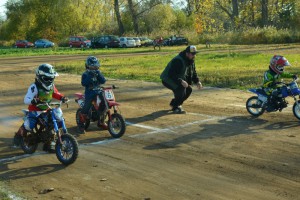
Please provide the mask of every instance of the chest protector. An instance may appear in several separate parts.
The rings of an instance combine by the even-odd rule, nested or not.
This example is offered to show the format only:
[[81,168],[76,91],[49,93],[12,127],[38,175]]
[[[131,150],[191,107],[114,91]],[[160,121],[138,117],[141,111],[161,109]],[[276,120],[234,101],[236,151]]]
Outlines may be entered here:
[[[52,99],[52,94],[53,96],[54,90],[52,86],[51,89],[48,91],[46,91],[41,88],[40,89],[37,85],[38,93],[38,98],[43,102],[45,102],[50,103]],[[45,110],[49,107],[45,106],[38,106],[38,108],[42,110]]]

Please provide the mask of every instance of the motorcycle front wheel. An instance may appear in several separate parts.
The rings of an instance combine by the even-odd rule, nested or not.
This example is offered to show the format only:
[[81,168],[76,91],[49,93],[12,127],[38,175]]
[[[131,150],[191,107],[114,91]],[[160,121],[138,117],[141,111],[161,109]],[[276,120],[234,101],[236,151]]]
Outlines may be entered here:
[[117,114],[119,113],[115,113],[111,115],[111,119],[108,122],[108,130],[112,137],[115,138],[120,138],[125,133],[126,127],[125,121],[121,114]]
[[62,164],[67,165],[74,163],[78,156],[78,144],[76,139],[71,135],[67,133],[66,133],[62,135],[61,136],[62,144],[57,140],[55,148],[55,150],[57,158]]
[[253,116],[257,117],[261,115],[265,112],[265,108],[263,106],[262,108],[263,102],[259,100],[257,96],[253,96],[249,98],[246,103],[246,108],[249,113]]
[[[293,113],[296,118],[300,120],[300,100],[299,100],[296,102],[294,103],[293,108]],[[298,105],[297,104],[298,101]]]

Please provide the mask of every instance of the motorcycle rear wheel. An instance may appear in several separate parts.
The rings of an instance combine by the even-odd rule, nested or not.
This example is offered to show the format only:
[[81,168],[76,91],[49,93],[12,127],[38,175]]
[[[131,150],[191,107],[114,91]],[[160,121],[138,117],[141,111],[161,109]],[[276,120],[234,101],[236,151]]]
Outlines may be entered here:
[[[297,102],[295,102],[293,106],[293,113],[296,118],[300,120],[300,106],[297,105]],[[300,104],[300,100],[298,100],[298,104]]]
[[[79,113],[81,112],[82,108],[79,108],[76,113],[76,122],[77,126],[80,126],[82,123],[80,122]],[[87,130],[88,126],[89,128],[90,123],[90,119],[86,119],[85,123],[83,123],[84,128],[84,130]]]
[[246,103],[246,108],[249,113],[253,116],[257,117],[261,115],[265,112],[265,108],[263,107],[262,106],[263,102],[259,100],[257,96],[253,96],[249,98]]
[[37,150],[38,144],[36,135],[35,135],[36,133],[32,131],[33,132],[28,132],[22,136],[20,145],[25,154],[31,154],[35,152]]
[[78,156],[78,152],[79,152],[78,148],[78,144],[76,139],[71,135],[67,133],[61,135],[62,144],[59,143],[59,141],[56,142],[55,149],[56,154],[57,158],[62,164],[66,165],[66,166],[71,164],[74,163]]
[[118,138],[122,137],[125,132],[126,128],[126,126],[124,118],[118,113],[113,113],[110,120],[108,120],[108,130],[112,137],[114,138]]

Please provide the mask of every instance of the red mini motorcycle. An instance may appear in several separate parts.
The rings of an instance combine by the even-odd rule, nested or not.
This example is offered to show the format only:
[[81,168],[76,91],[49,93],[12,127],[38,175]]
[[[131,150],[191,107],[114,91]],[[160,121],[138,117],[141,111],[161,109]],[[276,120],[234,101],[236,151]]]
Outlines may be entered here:
[[[126,127],[125,121],[122,115],[117,111],[120,111],[118,106],[121,105],[115,101],[115,97],[113,91],[116,87],[114,85],[110,87],[97,87],[92,89],[98,91],[96,96],[94,100],[92,101],[92,105],[88,113],[88,117],[84,124],[84,128],[86,131],[91,122],[98,122],[98,124],[107,120],[108,130],[113,138],[120,138],[125,133]],[[85,101],[85,96],[81,93],[75,93],[75,102],[80,106],[76,113],[76,122],[78,126],[80,122],[80,117],[79,115],[81,111]],[[104,103],[101,104],[101,99],[104,99]],[[105,105],[104,109],[99,107],[101,106]],[[99,97],[103,94],[103,98]]]

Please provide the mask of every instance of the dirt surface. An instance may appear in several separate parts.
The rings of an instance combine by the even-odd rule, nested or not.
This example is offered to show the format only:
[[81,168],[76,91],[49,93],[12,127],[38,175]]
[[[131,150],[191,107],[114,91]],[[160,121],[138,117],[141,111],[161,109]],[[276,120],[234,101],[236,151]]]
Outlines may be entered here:
[[[22,151],[11,146],[13,135],[22,122],[23,99],[28,87],[34,79],[33,69],[39,64],[45,62],[55,63],[59,59],[69,59],[62,56],[45,57],[35,58],[0,59],[0,111],[0,177],[11,191],[24,198],[33,199],[64,199],[79,200],[102,199],[200,199],[232,200],[239,199],[247,200],[260,199],[291,200],[300,199],[300,146],[299,121],[293,115],[291,105],[281,113],[266,113],[259,118],[251,118],[244,107],[247,98],[253,95],[245,91],[207,87],[202,90],[194,90],[191,96],[183,105],[188,114],[182,115],[170,114],[168,104],[173,95],[160,84],[138,81],[110,80],[106,83],[118,85],[121,89],[115,90],[115,95],[128,125],[125,135],[119,139],[112,139],[107,131],[98,129],[93,123],[85,135],[79,135],[76,130],[75,115],[77,108],[73,94],[84,91],[80,84],[80,76],[61,74],[56,80],[57,89],[72,99],[68,107],[62,106],[69,132],[76,137],[80,145],[78,160],[68,167],[61,165],[54,154],[47,154],[39,149],[34,155],[24,156]],[[50,187],[54,191],[47,191]]]

